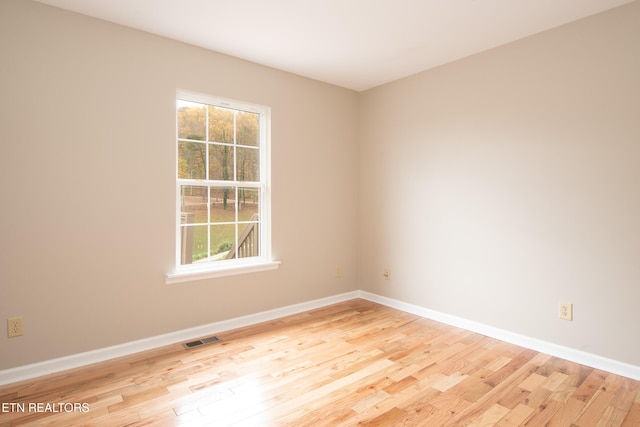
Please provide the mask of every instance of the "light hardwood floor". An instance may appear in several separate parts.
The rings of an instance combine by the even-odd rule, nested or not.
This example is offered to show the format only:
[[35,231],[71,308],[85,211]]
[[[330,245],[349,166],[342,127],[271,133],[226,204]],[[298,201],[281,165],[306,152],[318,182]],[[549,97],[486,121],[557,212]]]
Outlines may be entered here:
[[391,425],[424,426],[640,426],[640,382],[563,360],[363,300],[353,300],[266,323],[218,334],[222,342],[187,350],[178,344],[30,381],[0,387],[0,401],[5,411],[0,413],[0,426],[26,425],[165,426],[224,426],[228,425],[291,426]]

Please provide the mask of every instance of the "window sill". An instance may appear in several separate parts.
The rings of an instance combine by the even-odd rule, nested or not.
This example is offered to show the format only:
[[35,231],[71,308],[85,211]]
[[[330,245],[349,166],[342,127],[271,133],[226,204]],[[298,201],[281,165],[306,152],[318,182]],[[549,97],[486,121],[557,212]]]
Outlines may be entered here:
[[167,274],[165,284],[172,284],[227,276],[243,274],[262,271],[274,270],[279,268],[280,261],[262,261],[252,263],[228,266],[220,268],[210,269],[184,270]]

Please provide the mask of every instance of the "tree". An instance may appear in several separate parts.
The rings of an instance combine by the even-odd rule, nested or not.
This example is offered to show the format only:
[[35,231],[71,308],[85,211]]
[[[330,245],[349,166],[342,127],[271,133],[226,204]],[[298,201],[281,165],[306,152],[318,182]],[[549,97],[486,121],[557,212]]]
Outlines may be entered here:
[[[178,108],[178,152],[178,178],[220,180],[259,181],[259,114],[233,110],[196,103],[179,101]],[[222,194],[224,211],[228,208],[230,188],[224,188]],[[240,203],[245,204],[247,200],[247,191],[239,190]]]
[[[259,180],[258,174],[259,166],[258,148],[259,144],[259,115],[247,112],[239,112],[236,116],[236,141],[238,145],[256,148],[237,147],[237,154],[236,164],[237,172],[237,179],[241,181],[255,181]],[[239,196],[241,204],[246,204],[247,192],[241,188]],[[254,192],[249,193],[254,195]]]
[[204,106],[198,106],[189,102],[189,106],[183,106],[178,109],[178,138],[190,140],[190,141],[180,141],[178,145],[178,177],[190,179],[204,179],[206,170],[206,147],[204,143],[192,142],[191,141],[204,141],[205,137],[206,111]]
[[[215,143],[210,149],[209,167],[210,175],[210,179],[220,179],[226,181],[230,179],[230,167],[233,163],[233,149],[234,139],[235,117],[234,111],[217,107],[209,106],[209,141]],[[223,209],[226,210],[228,206],[229,188],[223,188]]]

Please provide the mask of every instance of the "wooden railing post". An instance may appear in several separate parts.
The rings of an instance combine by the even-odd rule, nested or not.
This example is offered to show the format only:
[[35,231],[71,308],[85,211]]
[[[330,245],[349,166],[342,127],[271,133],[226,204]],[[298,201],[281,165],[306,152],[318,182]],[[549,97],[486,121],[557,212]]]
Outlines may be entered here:
[[[259,223],[255,222],[254,223],[248,224],[238,238],[237,246],[234,244],[227,255],[225,259],[233,259],[237,253],[239,258],[255,256],[259,256]],[[249,221],[258,221],[258,214],[253,214]]]
[[[189,227],[181,227],[181,241],[180,245],[181,255],[181,265],[191,264],[193,260],[193,227],[187,226]],[[181,212],[181,224],[189,224],[193,223],[194,219],[194,214],[187,212]]]

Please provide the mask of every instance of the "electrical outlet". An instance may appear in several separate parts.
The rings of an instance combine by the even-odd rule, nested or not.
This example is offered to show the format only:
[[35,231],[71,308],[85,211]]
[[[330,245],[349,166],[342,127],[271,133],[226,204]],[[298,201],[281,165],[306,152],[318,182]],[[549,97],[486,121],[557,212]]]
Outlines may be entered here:
[[385,280],[390,280],[390,274],[391,274],[389,269],[387,268],[388,269],[384,269],[383,276]]
[[570,303],[561,303],[563,302],[559,303],[559,315],[560,319],[572,321],[573,319],[573,305]]
[[338,264],[335,269],[335,276],[336,278],[340,278],[342,275],[341,267]]
[[20,336],[24,334],[23,325],[23,317],[15,317],[13,318],[7,318],[7,331],[8,337],[15,337]]

